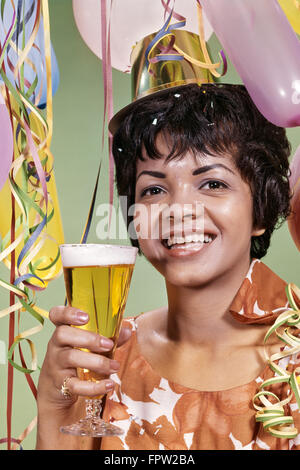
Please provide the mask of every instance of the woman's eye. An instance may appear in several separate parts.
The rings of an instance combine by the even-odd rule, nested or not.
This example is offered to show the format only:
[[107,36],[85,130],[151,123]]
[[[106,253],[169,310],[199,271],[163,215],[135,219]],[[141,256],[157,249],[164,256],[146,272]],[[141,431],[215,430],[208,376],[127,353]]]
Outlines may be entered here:
[[161,194],[162,191],[163,193],[163,190],[159,187],[154,186],[154,187],[147,188],[142,191],[141,196],[149,196]]
[[216,180],[211,180],[205,183],[201,186],[201,189],[208,189],[213,190],[226,189],[227,187],[228,186],[224,183],[220,181]]

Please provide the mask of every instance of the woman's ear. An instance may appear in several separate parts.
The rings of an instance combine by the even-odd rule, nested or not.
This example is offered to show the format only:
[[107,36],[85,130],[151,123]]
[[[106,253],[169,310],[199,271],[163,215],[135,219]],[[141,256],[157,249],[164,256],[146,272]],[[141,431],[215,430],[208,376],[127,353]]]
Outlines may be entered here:
[[254,236],[258,237],[264,234],[266,230],[265,228],[262,228],[258,229],[253,229],[252,236]]

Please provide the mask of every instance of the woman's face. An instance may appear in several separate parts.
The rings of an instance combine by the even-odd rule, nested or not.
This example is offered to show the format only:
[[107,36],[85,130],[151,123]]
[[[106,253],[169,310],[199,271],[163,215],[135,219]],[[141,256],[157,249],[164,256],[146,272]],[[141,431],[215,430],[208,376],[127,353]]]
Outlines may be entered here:
[[[137,161],[136,198],[136,210],[134,220],[140,248],[146,257],[168,282],[175,285],[195,286],[210,282],[227,273],[241,263],[250,263],[250,255],[251,237],[261,235],[265,229],[254,229],[252,197],[249,185],[242,179],[231,156],[227,155],[195,157],[192,153],[187,153],[183,158],[167,161],[163,158],[154,160],[149,158],[144,153],[145,161]],[[169,149],[163,138],[158,138],[158,148],[162,155],[168,155]]]

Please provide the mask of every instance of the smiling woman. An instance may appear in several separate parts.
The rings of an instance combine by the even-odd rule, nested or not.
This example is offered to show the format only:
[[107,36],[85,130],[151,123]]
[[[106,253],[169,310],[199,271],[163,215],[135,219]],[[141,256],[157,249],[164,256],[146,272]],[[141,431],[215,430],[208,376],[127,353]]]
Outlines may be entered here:
[[[188,152],[192,152],[198,159],[202,156],[214,156],[231,155],[234,161],[235,168],[250,187],[253,199],[253,223],[255,227],[265,226],[265,232],[261,237],[252,237],[251,256],[260,258],[265,255],[269,246],[272,232],[289,214],[289,186],[288,179],[290,146],[285,134],[285,130],[269,123],[257,109],[243,86],[222,84],[204,84],[200,87],[193,84],[181,87],[179,91],[165,90],[153,99],[146,98],[138,101],[131,112],[124,116],[120,126],[114,137],[114,156],[117,170],[116,177],[119,194],[126,195],[130,206],[135,203],[135,190],[136,162],[144,159],[146,154],[152,161],[165,157],[166,161],[173,160],[179,161]],[[163,136],[166,148],[161,152],[159,135]],[[153,126],[153,115],[157,120]],[[213,157],[210,164],[215,164]],[[200,171],[206,171],[204,166]]]
[[[72,448],[131,449],[298,449],[299,410],[296,401],[287,384],[275,383],[271,388],[277,409],[276,399],[284,401],[289,426],[266,429],[261,423],[255,421],[256,415],[252,400],[261,383],[275,375],[266,363],[265,352],[270,355],[280,352],[281,345],[275,338],[264,351],[264,338],[270,325],[288,306],[285,290],[286,283],[260,261],[268,249],[272,232],[288,216],[290,209],[290,193],[288,179],[290,147],[283,130],[268,122],[256,109],[243,86],[207,84],[202,86],[188,85],[163,91],[137,101],[114,126],[116,130],[113,147],[119,196],[128,197],[128,206],[136,209],[125,216],[132,242],[165,279],[168,306],[124,321],[131,334],[124,327],[114,361],[110,362],[104,357],[105,347],[101,338],[84,336],[82,331],[72,336],[70,326],[86,320],[74,309],[58,307],[51,310],[51,319],[57,328],[49,344],[39,383],[39,417],[38,448]],[[103,438],[101,442],[59,435],[58,428],[81,413],[82,403],[79,394],[89,396],[107,392],[109,387],[115,387],[108,394],[104,411],[105,419],[118,424],[123,430],[122,436]],[[95,362],[93,353],[80,356],[81,366],[111,377],[83,390],[76,376],[73,350],[80,342],[89,350],[99,355],[99,364]],[[284,360],[289,374],[299,365],[299,358],[295,355]],[[68,400],[59,395],[60,383],[68,374]],[[277,441],[276,435],[285,436]]]
[[[167,206],[170,210],[157,210],[151,220],[139,221],[140,225],[154,227],[159,226],[163,229],[158,239],[142,238],[138,240],[140,249],[167,281],[178,287],[184,283],[183,275],[187,276],[188,284],[197,286],[214,281],[218,278],[224,286],[224,275],[228,283],[228,269],[231,276],[236,275],[235,268],[239,272],[238,277],[249,269],[251,237],[261,235],[265,229],[261,228],[254,229],[252,225],[252,215],[253,209],[251,192],[248,184],[243,180],[235,166],[234,160],[229,156],[207,156],[198,157],[188,152],[179,162],[173,159],[166,162],[164,158],[153,160],[145,157],[137,162],[137,171],[140,175],[147,168],[152,168],[155,172],[164,174],[163,184],[155,185],[162,180],[145,173],[138,179],[136,186],[136,202],[141,203],[153,214],[151,208],[154,204]],[[204,209],[201,215],[203,222],[197,231],[196,205],[201,205]],[[167,155],[170,149],[161,141],[159,147],[160,153]],[[195,235],[202,236],[203,241],[191,242],[188,237]],[[145,188],[152,188],[160,189],[153,194],[148,189],[145,195]],[[171,210],[175,205],[182,210],[182,214]],[[169,233],[162,228],[169,225]]]

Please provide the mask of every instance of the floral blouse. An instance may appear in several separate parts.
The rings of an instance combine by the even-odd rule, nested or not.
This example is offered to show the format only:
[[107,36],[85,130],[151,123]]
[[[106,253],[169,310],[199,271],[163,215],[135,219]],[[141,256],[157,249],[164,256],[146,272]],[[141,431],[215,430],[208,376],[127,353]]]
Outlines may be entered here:
[[[117,385],[107,397],[104,412],[104,418],[120,427],[124,432],[122,436],[103,438],[101,444],[102,450],[119,450],[123,449],[136,450],[279,450],[300,449],[300,414],[295,397],[285,407],[286,414],[293,417],[295,427],[299,430],[299,434],[291,439],[274,437],[264,429],[262,423],[256,422],[253,398],[262,382],[275,374],[267,364],[259,376],[248,384],[221,391],[198,391],[172,382],[158,375],[142,355],[137,340],[135,318],[127,318],[123,321],[130,325],[133,331],[131,339],[116,350],[116,359],[121,362],[121,367],[117,374],[111,376]],[[245,324],[272,324],[279,314],[286,310],[288,305],[285,289],[286,283],[259,260],[253,260],[248,273],[239,290],[230,308],[230,313],[236,320]],[[300,354],[295,354],[279,361],[290,371],[300,365]],[[291,392],[289,385],[280,383],[272,388],[279,397],[284,397]]]

